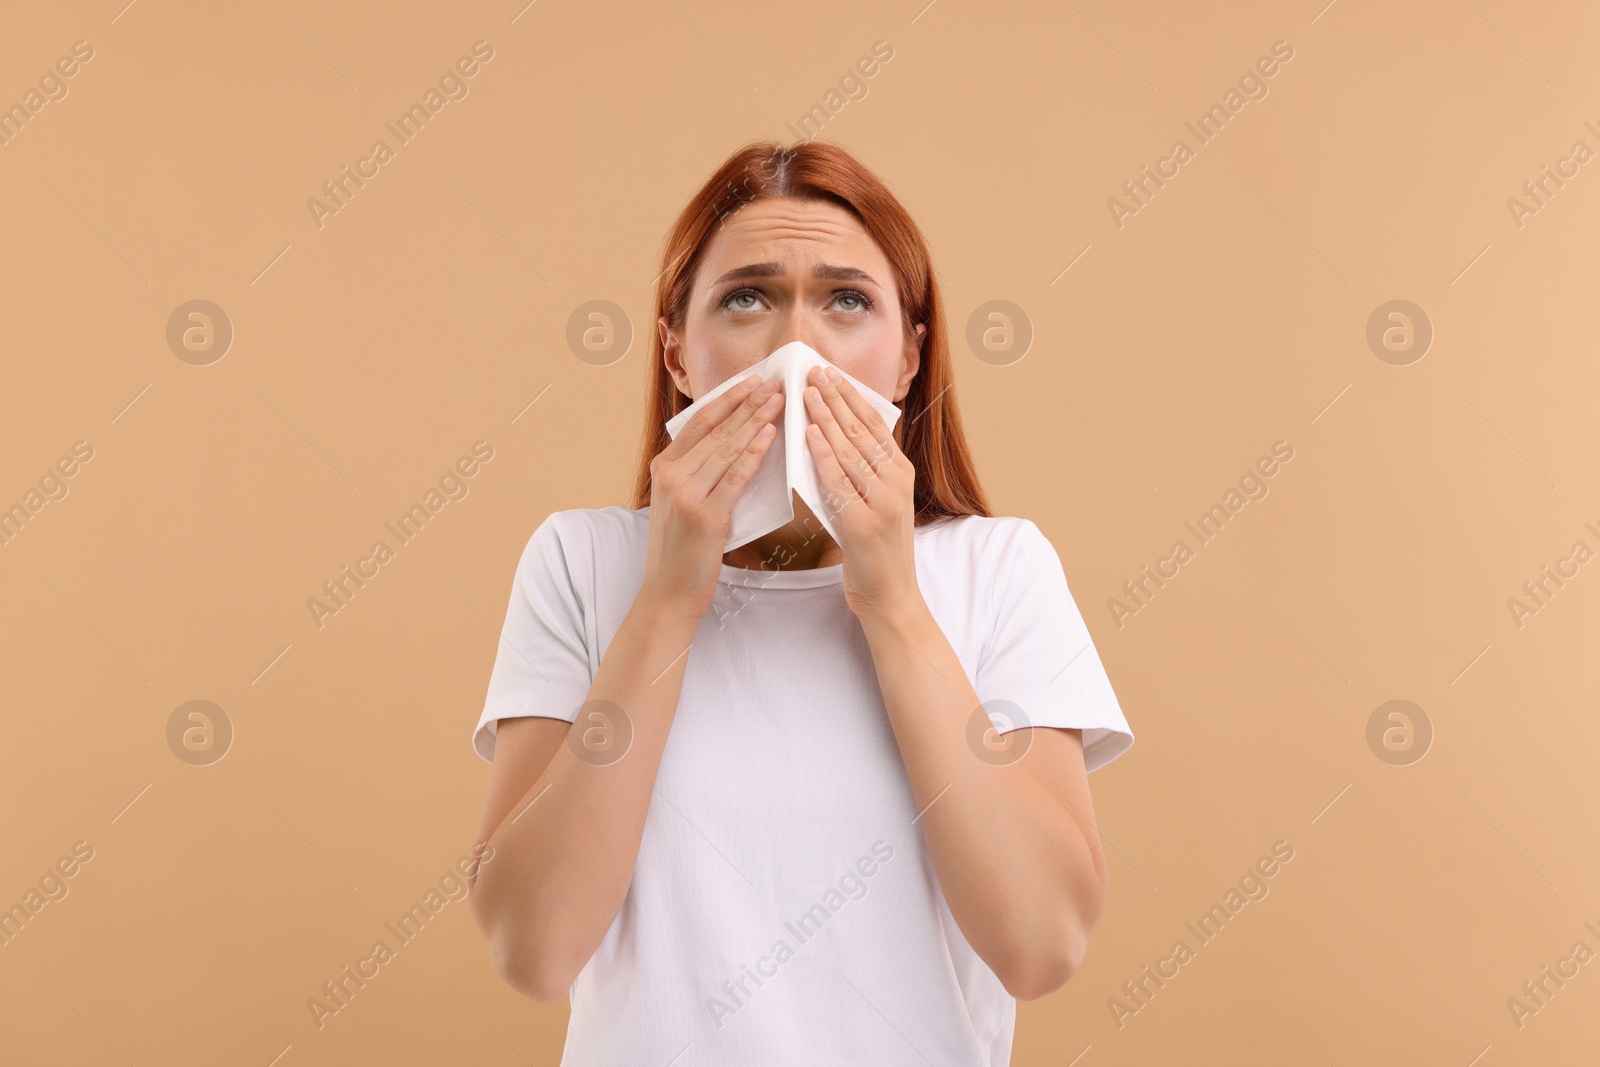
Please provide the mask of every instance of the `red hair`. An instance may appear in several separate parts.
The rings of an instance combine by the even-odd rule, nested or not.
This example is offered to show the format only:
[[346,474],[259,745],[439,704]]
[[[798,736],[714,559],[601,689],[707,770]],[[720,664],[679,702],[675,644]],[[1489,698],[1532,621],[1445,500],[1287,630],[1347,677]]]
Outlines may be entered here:
[[[945,316],[927,243],[911,216],[877,176],[839,145],[810,140],[789,147],[768,141],[747,144],[732,154],[703,185],[680,214],[665,243],[656,291],[656,318],[665,317],[674,333],[683,330],[694,274],[718,224],[745,204],[775,197],[822,200],[836,204],[853,214],[884,253],[895,279],[905,335],[912,336],[918,323],[925,324],[919,368],[901,405],[900,446],[915,468],[915,525],[945,516],[991,515],[962,431],[955,398]],[[666,367],[660,330],[652,328],[651,381],[632,508],[647,507],[651,494],[651,462],[671,441],[664,424],[694,401],[679,392]]]

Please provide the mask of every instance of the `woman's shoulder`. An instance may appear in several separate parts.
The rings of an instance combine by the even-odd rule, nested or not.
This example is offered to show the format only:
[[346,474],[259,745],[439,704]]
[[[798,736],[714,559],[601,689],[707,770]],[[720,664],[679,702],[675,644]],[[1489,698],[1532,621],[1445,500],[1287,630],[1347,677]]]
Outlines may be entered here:
[[949,547],[986,554],[995,552],[1004,553],[1014,551],[1028,543],[1044,539],[1043,533],[1032,520],[1017,516],[997,516],[964,515],[939,517],[917,528],[918,537],[929,543],[929,547]]
[[1050,541],[1032,520],[1017,516],[989,516],[965,515],[938,519],[918,527],[917,551],[930,574],[961,575],[979,586],[990,587],[1009,583],[1009,577],[1019,568],[1031,574],[1042,574],[1059,559]]
[[630,534],[648,526],[648,508],[634,509],[617,505],[594,508],[575,508],[550,512],[535,531],[549,527],[566,536],[617,533]]
[[549,512],[528,537],[523,553],[525,560],[543,555],[549,559],[551,553],[559,553],[569,565],[576,561],[608,557],[615,552],[628,553],[648,542],[648,509],[634,509],[621,506],[607,506],[598,508],[576,508]]

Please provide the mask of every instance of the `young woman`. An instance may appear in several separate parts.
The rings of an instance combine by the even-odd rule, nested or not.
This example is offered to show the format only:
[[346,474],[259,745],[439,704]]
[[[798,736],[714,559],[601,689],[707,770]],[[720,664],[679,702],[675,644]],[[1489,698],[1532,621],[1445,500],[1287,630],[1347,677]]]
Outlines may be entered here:
[[[883,182],[838,146],[753,144],[733,154],[683,210],[664,250],[650,393],[634,506],[555,511],[536,529],[522,554],[474,748],[492,766],[479,834],[494,857],[479,867],[471,902],[498,971],[513,987],[543,1002],[572,995],[563,1067],[733,1065],[1003,1065],[1009,1062],[1017,998],[1039,998],[1072,977],[1105,901],[1107,878],[1086,777],[1134,741],[1049,541],[1029,519],[990,516],[961,432],[941,303],[927,243]],[[784,404],[804,404],[809,449],[826,490],[837,543],[797,495],[795,521],[724,554],[732,508],[772,444]],[[855,388],[815,367],[798,398],[754,377],[716,397],[670,440],[664,424],[702,395],[796,339],[902,409],[892,431]]]

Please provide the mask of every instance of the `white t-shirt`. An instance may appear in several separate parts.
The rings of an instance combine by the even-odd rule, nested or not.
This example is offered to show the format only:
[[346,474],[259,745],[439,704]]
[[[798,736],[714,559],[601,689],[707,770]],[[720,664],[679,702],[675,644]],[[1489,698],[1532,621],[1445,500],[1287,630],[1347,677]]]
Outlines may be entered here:
[[[1010,1061],[1016,1003],[962,935],[940,891],[864,633],[844,598],[841,565],[792,572],[723,567],[715,599],[693,637],[677,710],[664,749],[631,885],[618,915],[574,984],[562,1067],[874,1066],[1003,1067]],[[915,530],[915,560],[920,590],[999,732],[1024,725],[1082,728],[1087,769],[1094,771],[1127,750],[1134,740],[1049,541],[1030,519],[969,516],[922,525]],[[608,646],[643,582],[650,509],[606,508],[557,511],[537,528],[520,559],[484,709],[472,737],[475,752],[492,762],[498,718],[536,715],[574,721]]]

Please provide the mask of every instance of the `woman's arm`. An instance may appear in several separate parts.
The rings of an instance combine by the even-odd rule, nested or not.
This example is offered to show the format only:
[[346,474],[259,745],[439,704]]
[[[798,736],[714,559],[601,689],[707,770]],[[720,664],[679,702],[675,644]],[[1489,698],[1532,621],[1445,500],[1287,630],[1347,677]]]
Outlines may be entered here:
[[949,642],[919,594],[893,602],[880,602],[861,617],[887,710],[908,775],[933,865],[950,911],[969,943],[1015,998],[1035,999],[1063,985],[1077,969],[1106,898],[1107,872],[1095,825],[1079,730],[1024,728],[1004,735],[1003,741],[1027,754],[1014,762],[992,763],[980,758],[969,744],[968,726],[981,704]]
[[598,946],[622,905],[633,876],[651,793],[679,697],[696,619],[663,609],[644,597],[637,599],[611,642],[586,699],[613,703],[626,717],[626,726],[609,724],[620,733],[631,727],[631,743],[622,758],[580,759],[581,743],[567,744],[571,731],[588,729],[595,724],[537,717],[501,720],[478,839],[492,843],[494,862],[480,865],[470,898],[472,912],[487,938],[496,969],[512,987],[541,1002],[561,999]]
[[843,550],[845,595],[869,642],[884,703],[906,768],[936,875],[953,917],[970,944],[1014,996],[1030,1000],[1058,988],[1074,974],[1105,901],[1106,870],[1094,823],[1079,730],[1022,728],[1006,736],[1011,746],[1030,745],[1022,759],[995,761],[982,758],[969,743],[968,727],[975,715],[987,716],[962,665],[921,595],[914,564],[915,471],[881,417],[841,375],[813,368],[803,399],[812,421],[806,437],[831,500]]
[[595,951],[621,907],[632,880],[655,779],[680,695],[691,641],[715,594],[732,508],[759,467],[777,433],[772,424],[784,404],[779,381],[752,375],[701,410],[654,460],[645,573],[641,588],[603,656],[584,702],[605,701],[623,722],[599,725],[632,734],[619,759],[580,744],[594,726],[581,709],[574,725],[512,726],[497,742],[478,838],[493,845],[493,862],[479,867],[470,898],[472,912],[486,936],[495,966],[507,982],[533,999],[561,999]]

